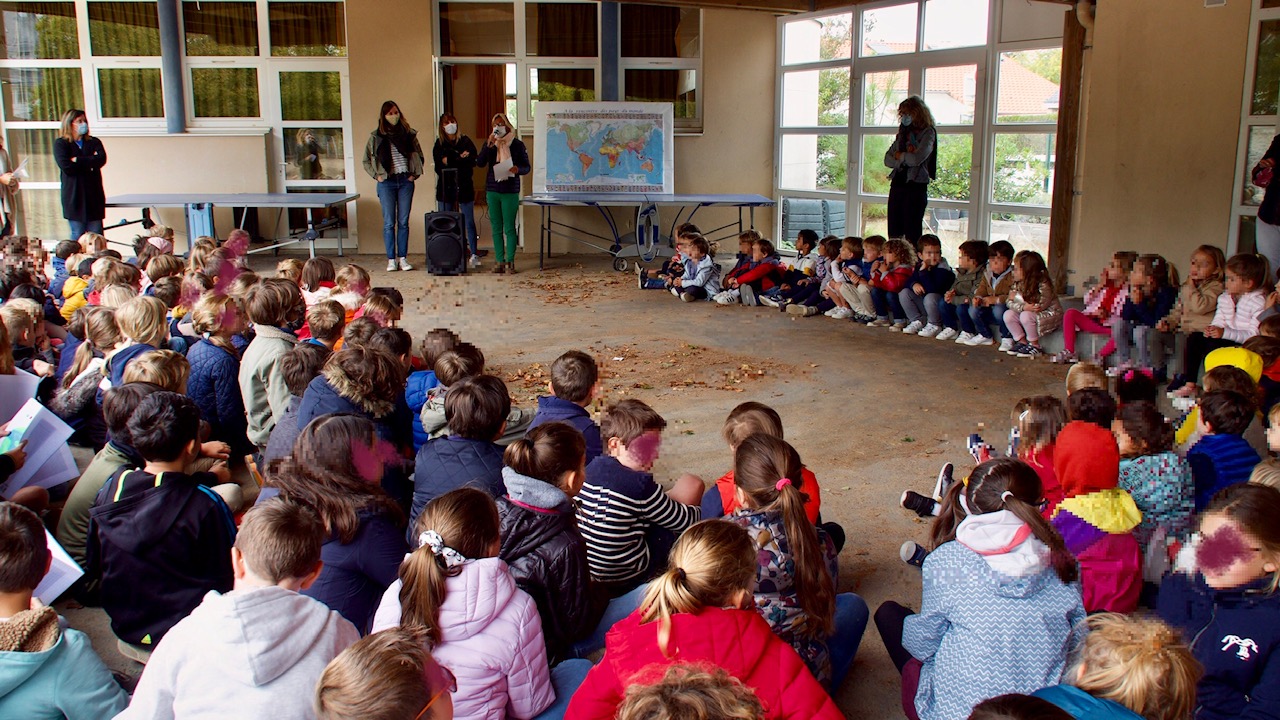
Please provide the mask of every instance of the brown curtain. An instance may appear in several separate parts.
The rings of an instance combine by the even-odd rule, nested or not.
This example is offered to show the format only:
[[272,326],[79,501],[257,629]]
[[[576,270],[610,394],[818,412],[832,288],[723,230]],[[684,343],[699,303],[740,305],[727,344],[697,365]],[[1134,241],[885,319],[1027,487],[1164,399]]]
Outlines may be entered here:
[[[476,66],[477,86],[476,95],[477,111],[476,115],[478,126],[473,137],[478,145],[484,142],[491,132],[490,122],[493,115],[505,112],[506,99],[505,90],[505,66],[501,64]],[[476,192],[476,204],[487,205],[485,192]]]

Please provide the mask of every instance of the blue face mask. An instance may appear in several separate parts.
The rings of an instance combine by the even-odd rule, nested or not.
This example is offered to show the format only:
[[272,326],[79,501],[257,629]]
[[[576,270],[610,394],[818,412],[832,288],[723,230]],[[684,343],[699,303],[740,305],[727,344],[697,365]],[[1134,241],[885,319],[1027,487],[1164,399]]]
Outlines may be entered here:
[[900,125],[904,126],[909,126],[913,124],[911,116],[904,116],[900,118]]
[[88,131],[88,123],[79,123],[75,125],[75,130],[78,136],[82,136],[86,135]]

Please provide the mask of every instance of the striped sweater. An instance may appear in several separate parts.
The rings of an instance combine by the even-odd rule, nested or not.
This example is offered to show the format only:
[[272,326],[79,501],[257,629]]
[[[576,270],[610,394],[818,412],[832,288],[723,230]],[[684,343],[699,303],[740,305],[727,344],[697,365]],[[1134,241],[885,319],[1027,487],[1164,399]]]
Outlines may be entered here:
[[587,544],[588,562],[593,579],[605,582],[625,582],[643,574],[650,568],[650,553],[645,541],[646,531],[653,526],[662,527],[679,534],[700,519],[700,508],[683,504],[669,498],[649,473],[633,470],[624,466],[614,457],[602,454],[587,466],[586,481],[578,496],[577,517],[579,528]]

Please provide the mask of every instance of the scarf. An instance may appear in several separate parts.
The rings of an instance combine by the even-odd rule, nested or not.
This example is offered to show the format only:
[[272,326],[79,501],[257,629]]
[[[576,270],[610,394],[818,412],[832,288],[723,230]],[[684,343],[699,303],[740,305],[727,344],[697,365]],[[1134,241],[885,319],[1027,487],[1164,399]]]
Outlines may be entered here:
[[497,159],[499,163],[511,159],[511,144],[514,139],[514,131],[508,129],[507,133],[504,137],[495,139],[495,147],[497,151]]
[[393,144],[405,159],[408,164],[414,151],[410,135],[401,125],[397,125],[388,133],[379,135],[383,141],[379,143],[377,152],[379,161],[383,167],[389,174],[395,170],[391,154],[391,148]]

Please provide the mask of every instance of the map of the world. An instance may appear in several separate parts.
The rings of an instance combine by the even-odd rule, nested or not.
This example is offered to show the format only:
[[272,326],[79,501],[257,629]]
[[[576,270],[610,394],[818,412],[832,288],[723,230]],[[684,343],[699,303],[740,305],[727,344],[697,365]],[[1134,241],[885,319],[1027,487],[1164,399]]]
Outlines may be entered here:
[[544,103],[558,107],[539,113],[540,126],[539,164],[544,172],[545,187],[537,183],[540,173],[535,172],[535,188],[536,192],[657,193],[670,192],[667,185],[669,179],[670,107],[662,104],[644,104],[639,107],[654,106],[652,110],[623,110],[639,105],[632,103]]

